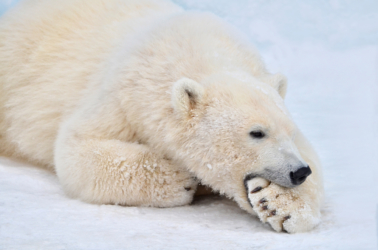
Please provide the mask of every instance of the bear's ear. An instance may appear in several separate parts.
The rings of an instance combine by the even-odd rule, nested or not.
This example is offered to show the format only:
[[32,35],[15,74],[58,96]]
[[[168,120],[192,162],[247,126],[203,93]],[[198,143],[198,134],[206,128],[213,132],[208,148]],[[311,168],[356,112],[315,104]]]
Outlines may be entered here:
[[281,74],[278,73],[268,77],[268,81],[271,86],[278,91],[279,95],[284,99],[286,94],[287,88],[287,80],[285,76]]
[[183,115],[190,115],[191,110],[192,110],[202,101],[204,94],[204,89],[202,85],[193,80],[186,78],[182,78],[176,82],[173,86],[172,93],[172,104],[175,111]]

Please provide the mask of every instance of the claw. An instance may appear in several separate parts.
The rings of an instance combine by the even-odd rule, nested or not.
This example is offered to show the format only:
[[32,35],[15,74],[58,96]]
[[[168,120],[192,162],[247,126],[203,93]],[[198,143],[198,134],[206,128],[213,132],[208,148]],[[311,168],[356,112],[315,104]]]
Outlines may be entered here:
[[267,210],[268,208],[268,206],[263,206],[262,208],[263,210]]
[[191,189],[191,187],[185,187],[186,192],[187,191],[190,191]]
[[268,201],[264,198],[263,198],[258,202],[260,203],[264,203]]
[[273,216],[276,215],[276,210],[274,210],[270,212],[269,216]]
[[260,185],[259,187],[256,187],[253,191],[252,189],[251,193],[255,193],[263,189],[262,188]]
[[291,218],[291,216],[289,215],[284,217],[284,221],[285,221]]

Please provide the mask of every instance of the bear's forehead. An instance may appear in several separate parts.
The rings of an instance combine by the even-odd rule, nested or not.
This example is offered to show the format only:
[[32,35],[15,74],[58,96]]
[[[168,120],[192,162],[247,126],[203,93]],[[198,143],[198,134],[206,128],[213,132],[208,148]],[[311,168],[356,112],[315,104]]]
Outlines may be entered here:
[[251,77],[247,78],[242,81],[238,78],[231,77],[227,74],[219,74],[221,75],[214,76],[208,79],[208,88],[209,92],[212,97],[212,101],[216,103],[217,101],[231,104],[240,105],[246,104],[255,105],[263,104],[272,100],[276,100],[276,104],[280,104],[282,107],[283,101],[277,91],[267,84],[262,82],[255,78]]
[[291,117],[285,106],[282,98],[275,89],[253,77],[246,77],[241,80],[225,74],[215,76],[209,79],[207,89],[209,96],[207,108],[209,117],[216,126],[230,126],[244,128],[252,125],[258,123],[262,126],[269,127],[281,126],[286,127],[292,126]]
[[216,128],[216,127],[224,129],[248,129],[254,126],[260,126],[261,128],[274,129],[279,128],[282,130],[293,130],[293,123],[289,117],[282,112],[277,107],[273,108],[268,106],[276,104],[271,103],[265,106],[257,106],[245,104],[236,106],[230,105],[218,105],[210,107],[209,111],[207,115],[211,123],[212,127]]
[[247,115],[258,114],[262,116],[269,116],[274,117],[278,116],[289,117],[289,114],[281,98],[276,96],[272,96],[264,94],[261,94],[259,90],[255,90],[250,87],[245,89],[239,89],[235,91],[235,89],[223,89],[221,94],[215,93],[211,99],[209,105],[209,107],[221,112],[222,113],[228,113],[230,117],[234,114],[240,116]]

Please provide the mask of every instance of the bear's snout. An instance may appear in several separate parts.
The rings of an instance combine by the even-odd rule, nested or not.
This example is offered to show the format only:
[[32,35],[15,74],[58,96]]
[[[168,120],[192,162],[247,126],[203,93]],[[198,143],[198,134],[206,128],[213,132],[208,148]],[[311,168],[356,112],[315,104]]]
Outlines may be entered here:
[[309,166],[305,166],[307,167],[302,167],[297,170],[294,172],[290,172],[290,178],[293,185],[299,185],[303,183],[306,179],[312,172]]

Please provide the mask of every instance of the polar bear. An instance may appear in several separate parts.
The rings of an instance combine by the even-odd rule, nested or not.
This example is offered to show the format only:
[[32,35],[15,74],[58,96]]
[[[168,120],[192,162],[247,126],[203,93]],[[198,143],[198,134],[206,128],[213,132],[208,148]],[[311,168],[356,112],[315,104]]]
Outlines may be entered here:
[[65,191],[69,196],[93,203],[138,206],[170,207],[190,204],[199,182],[236,201],[241,208],[267,222],[277,231],[300,232],[310,230],[319,223],[323,187],[319,160],[311,146],[294,123],[285,107],[283,99],[286,91],[286,78],[279,74],[272,75],[266,69],[257,52],[239,32],[213,14],[183,10],[167,0],[26,0],[0,18],[0,153],[54,169]]

